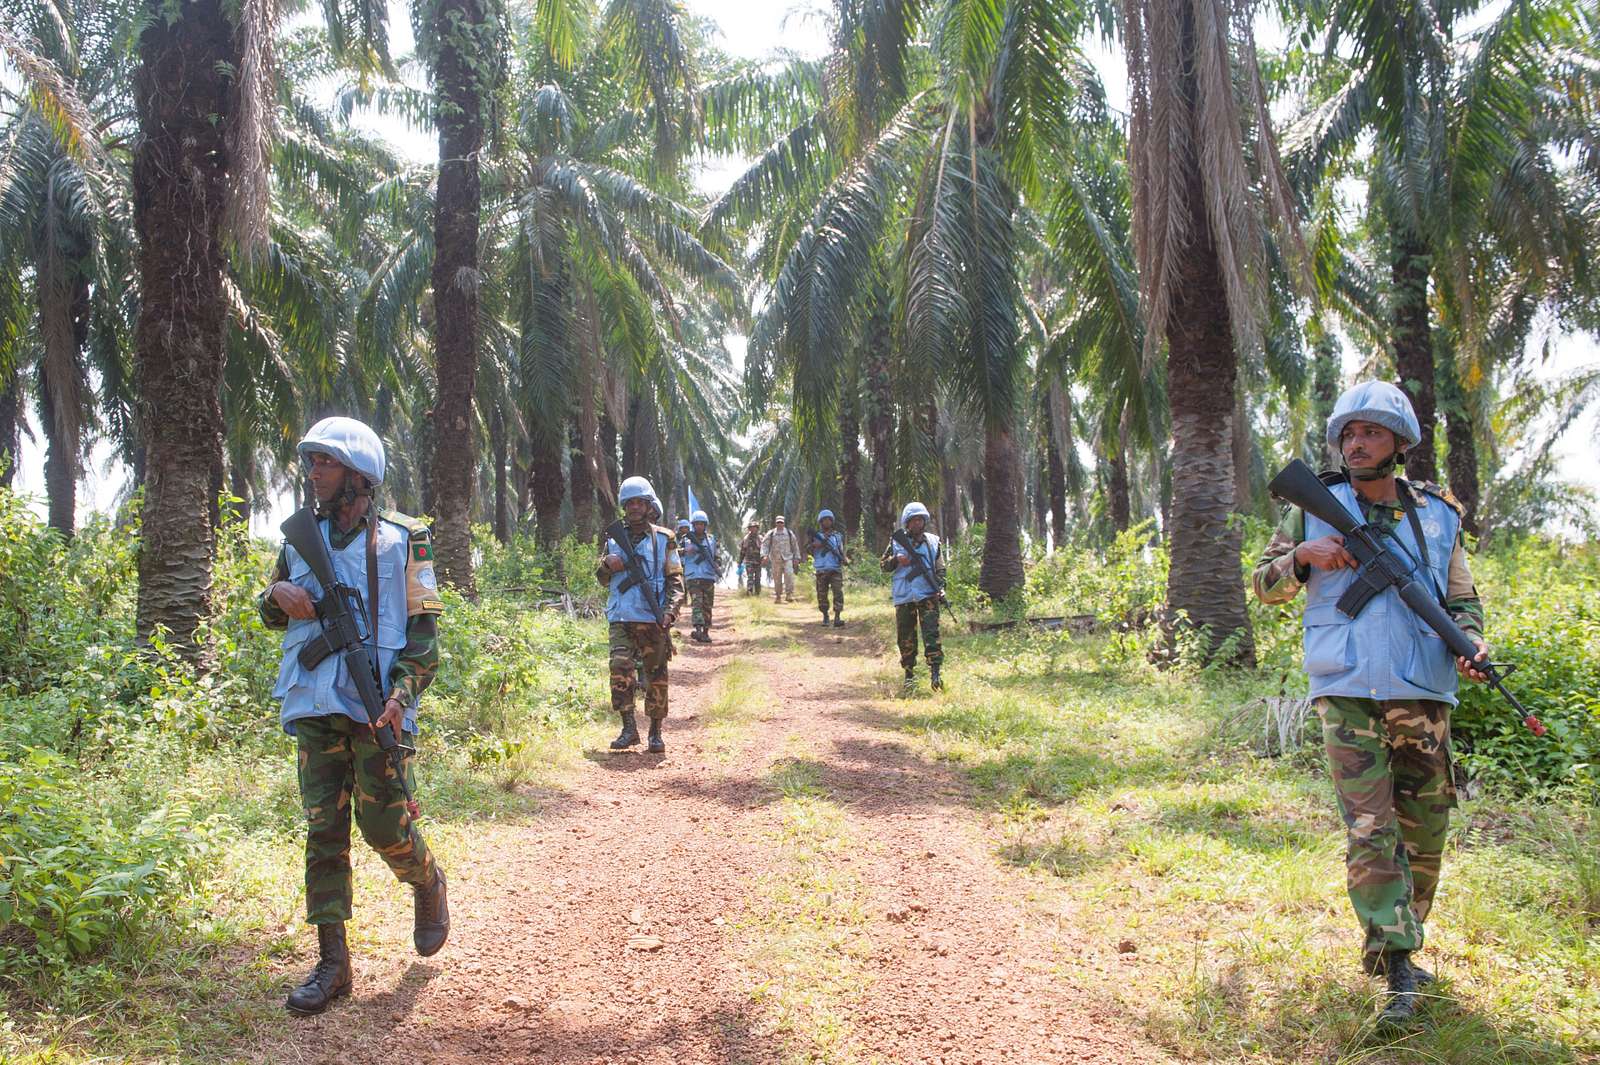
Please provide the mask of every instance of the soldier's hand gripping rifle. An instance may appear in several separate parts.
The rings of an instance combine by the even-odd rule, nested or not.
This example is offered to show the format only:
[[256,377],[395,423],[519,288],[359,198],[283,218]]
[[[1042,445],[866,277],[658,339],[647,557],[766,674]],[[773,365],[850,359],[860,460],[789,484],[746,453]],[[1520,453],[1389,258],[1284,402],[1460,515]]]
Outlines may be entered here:
[[1453,656],[1466,659],[1472,668],[1486,675],[1489,681],[1523,717],[1524,724],[1537,736],[1545,735],[1546,729],[1536,716],[1529,712],[1502,682],[1516,669],[1514,665],[1473,661],[1481,651],[1468,634],[1456,624],[1442,605],[1414,574],[1414,567],[1383,544],[1378,532],[1355,517],[1303,461],[1296,459],[1273,478],[1268,487],[1273,495],[1324,521],[1343,535],[1345,548],[1361,566],[1354,582],[1337,603],[1339,611],[1354,619],[1374,594],[1386,587],[1395,587],[1402,601],[1442,638]]
[[710,545],[706,537],[690,532],[689,541],[694,545],[698,558],[708,559],[715,573],[714,582],[720,582],[724,572],[725,567],[714,551],[710,550]]
[[948,609],[954,619],[955,612],[950,604],[943,585],[936,577],[918,552],[914,548],[909,536],[904,529],[895,529],[891,535],[892,542],[903,550],[904,554],[908,556],[914,577],[923,577],[934,591],[934,598]]
[[810,529],[808,533],[812,544],[821,544],[821,552],[813,551],[814,557],[818,554],[831,554],[838,558],[842,569],[845,560],[822,532],[816,529]]
[[635,549],[625,521],[617,520],[605,530],[607,538],[616,543],[621,551],[627,578],[619,587],[619,591],[624,593],[637,586],[656,621],[664,630],[668,628],[666,616],[653,583],[645,576],[642,560]]
[[[338,655],[356,687],[369,727],[383,716],[385,701],[379,687],[376,654],[366,641],[374,635],[368,632],[367,616],[360,591],[338,581],[327,545],[320,532],[315,511],[310,507],[294,512],[280,527],[287,543],[303,558],[324,591],[314,606],[321,629],[320,634],[303,645],[298,656],[301,665],[309,671],[330,655]],[[376,743],[389,759],[404,796],[406,808],[412,818],[419,817],[419,807],[405,773],[405,757],[416,749],[402,742],[393,725],[372,728]]]

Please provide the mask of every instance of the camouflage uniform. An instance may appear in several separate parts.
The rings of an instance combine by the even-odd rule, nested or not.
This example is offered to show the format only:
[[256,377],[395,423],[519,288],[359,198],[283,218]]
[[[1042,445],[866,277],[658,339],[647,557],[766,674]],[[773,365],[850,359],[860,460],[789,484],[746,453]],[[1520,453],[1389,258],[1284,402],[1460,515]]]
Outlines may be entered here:
[[744,566],[745,586],[747,594],[759,594],[761,589],[761,557],[762,537],[760,531],[748,531],[741,543],[739,551],[739,561]]
[[829,592],[832,597],[832,609],[835,614],[841,614],[844,601],[844,583],[842,570],[823,570],[815,572],[815,583],[818,607],[825,615],[829,610]]
[[[647,717],[656,720],[665,719],[668,713],[668,663],[674,652],[670,632],[653,622],[612,621],[608,625],[610,675],[613,711],[632,714],[635,706],[635,693],[642,675],[645,688],[645,709]],[[652,533],[666,533],[668,547],[662,566],[664,589],[661,605],[665,615],[671,619],[678,613],[685,591],[682,566],[676,541],[671,532],[646,522],[639,530],[629,525],[628,532],[636,546]],[[601,585],[609,585],[613,575],[602,557],[594,572]]]
[[708,632],[712,623],[715,592],[715,582],[705,579],[690,579],[686,583],[692,610],[692,623],[694,627]]
[[[363,837],[403,882],[424,887],[434,881],[435,862],[421,835],[404,808],[404,796],[387,756],[379,750],[370,728],[340,713],[294,719],[299,784],[307,825],[305,872],[308,923],[321,925],[349,921],[352,911],[350,836],[352,812]],[[384,510],[381,519],[406,527],[409,538],[406,574],[407,615],[406,642],[387,678],[387,694],[411,706],[431,682],[439,666],[437,618],[443,609],[434,575],[430,532],[422,521]],[[287,552],[280,551],[270,583],[259,599],[259,611],[268,628],[285,629],[290,618],[270,595],[272,585],[289,578]],[[366,516],[347,532],[330,523],[329,540],[335,551],[366,535]],[[408,782],[414,781],[414,755],[404,760]],[[404,743],[414,747],[415,735],[407,730]]]
[[[937,598],[929,597],[915,602],[896,604],[896,632],[902,668],[909,670],[916,665],[918,632],[920,627],[924,657],[930,668],[942,665],[943,655],[940,631],[940,604]],[[879,561],[883,571],[893,573],[896,569],[896,546],[892,540],[886,547]],[[933,570],[937,583],[944,584],[946,568],[941,552],[936,559]]]
[[[1316,700],[1339,811],[1347,831],[1347,890],[1365,937],[1364,948],[1370,971],[1385,951],[1418,951],[1439,878],[1450,813],[1456,802],[1451,763],[1449,703],[1430,699],[1386,700],[1327,695]],[[1270,604],[1290,602],[1310,577],[1310,567],[1296,565],[1292,554],[1305,537],[1305,515],[1297,509],[1289,510],[1253,570],[1253,587],[1260,600]],[[1459,537],[1449,562],[1445,604],[1456,623],[1475,638],[1482,638],[1483,614]],[[1363,504],[1366,521],[1390,531],[1407,519],[1399,505]],[[1455,504],[1445,491],[1429,484],[1408,489],[1401,481],[1401,490],[1411,490],[1413,505]]]

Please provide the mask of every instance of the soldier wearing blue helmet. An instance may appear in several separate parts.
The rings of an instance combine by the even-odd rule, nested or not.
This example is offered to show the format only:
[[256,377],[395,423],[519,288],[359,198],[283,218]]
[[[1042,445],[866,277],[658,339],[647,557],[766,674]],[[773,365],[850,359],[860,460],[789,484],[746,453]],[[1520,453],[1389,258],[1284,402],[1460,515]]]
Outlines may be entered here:
[[1481,651],[1473,661],[1452,657],[1444,642],[1387,587],[1351,617],[1340,609],[1340,600],[1359,567],[1334,528],[1294,507],[1285,517],[1253,571],[1254,590],[1263,603],[1287,603],[1305,587],[1304,648],[1310,692],[1321,719],[1327,759],[1347,837],[1347,889],[1364,934],[1363,965],[1368,973],[1385,976],[1388,988],[1380,1021],[1389,1026],[1406,1024],[1418,1008],[1418,988],[1433,978],[1413,963],[1441,873],[1442,856],[1455,796],[1450,750],[1450,711],[1456,701],[1457,675],[1480,681],[1487,678],[1474,665],[1487,659],[1482,607],[1467,565],[1458,504],[1439,486],[1400,479],[1395,471],[1422,435],[1411,404],[1400,388],[1382,381],[1366,381],[1341,394],[1327,428],[1327,444],[1341,455],[1341,469],[1321,476],[1337,499],[1394,544]]
[[649,596],[626,571],[625,546],[608,537],[595,571],[596,579],[608,589],[606,616],[608,621],[610,676],[613,708],[621,720],[622,730],[610,746],[612,750],[624,750],[637,745],[640,739],[635,716],[635,695],[642,669],[649,729],[647,749],[650,753],[665,753],[662,726],[668,712],[668,663],[673,652],[670,633],[685,593],[677,540],[671,531],[653,523],[661,520],[662,508],[652,486],[645,477],[633,476],[623,480],[619,493],[626,536],[663,616],[659,623],[649,604]]
[[681,539],[685,580],[691,604],[693,629],[689,638],[700,643],[712,643],[709,632],[712,625],[716,584],[721,574],[716,536],[708,532],[708,514],[703,510],[695,510],[691,516],[689,532]]
[[[282,700],[281,723],[297,741],[300,791],[307,822],[306,873],[307,921],[317,927],[320,958],[311,975],[290,994],[285,1007],[299,1014],[317,1014],[352,988],[352,973],[344,929],[352,914],[350,835],[352,812],[364,838],[415,893],[414,945],[419,955],[430,956],[442,947],[450,930],[445,876],[411,818],[389,759],[379,748],[354,685],[338,656],[309,653],[319,629],[314,600],[324,594],[306,562],[286,543],[277,560],[272,582],[260,598],[259,610],[267,626],[285,630],[282,664],[274,694]],[[351,418],[331,417],[316,423],[298,445],[317,501],[321,529],[340,580],[362,591],[387,702],[378,724],[395,724],[407,746],[415,746],[417,704],[439,665],[437,619],[443,608],[434,574],[430,534],[424,522],[373,506],[375,493],[384,480],[386,457],[381,442],[371,428]],[[414,771],[408,756],[404,771],[410,779]]]
[[913,501],[903,508],[900,520],[912,548],[922,563],[921,567],[915,566],[910,555],[894,540],[887,545],[880,559],[881,569],[893,575],[892,598],[895,605],[897,636],[901,664],[905,672],[904,689],[908,694],[914,690],[918,632],[920,628],[925,659],[929,667],[931,687],[936,691],[943,689],[941,671],[943,656],[940,629],[940,608],[946,565],[939,537],[925,529],[931,515],[924,504]]
[[818,528],[811,533],[808,548],[812,557],[818,607],[821,612],[823,626],[829,625],[829,596],[831,591],[833,611],[833,626],[843,628],[842,609],[844,602],[843,568],[848,560],[844,533],[837,528],[834,513],[825,507],[817,513]]

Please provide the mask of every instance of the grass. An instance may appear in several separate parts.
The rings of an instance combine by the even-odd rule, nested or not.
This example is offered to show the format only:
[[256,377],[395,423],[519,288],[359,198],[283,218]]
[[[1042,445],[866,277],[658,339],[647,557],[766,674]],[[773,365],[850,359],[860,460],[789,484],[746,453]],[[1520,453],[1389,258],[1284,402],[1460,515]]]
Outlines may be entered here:
[[1600,1060],[1600,956],[1593,933],[1600,894],[1600,833],[1593,811],[1554,800],[1510,807],[1490,796],[1465,804],[1455,820],[1425,957],[1443,978],[1419,1029],[1398,1040],[1381,1039],[1370,1024],[1378,985],[1358,970],[1359,935],[1344,890],[1343,835],[1316,745],[1278,759],[1259,758],[1237,725],[1269,685],[1259,676],[1177,670],[1163,675],[1104,641],[1035,633],[965,636],[946,633],[948,693],[899,709],[928,754],[963,766],[997,822],[1000,858],[1036,873],[1041,905],[1087,938],[1088,953],[1057,959],[1064,976],[1099,987],[1139,1019],[1151,1037],[1188,1060],[1236,1062],[1410,1062],[1523,1065]]
[[816,765],[802,743],[793,741],[763,781],[777,795],[776,824],[770,836],[775,856],[756,884],[749,913],[739,924],[745,938],[745,962],[758,976],[751,997],[769,1013],[771,1032],[781,1041],[784,1062],[836,1064],[867,1060],[853,1041],[850,1010],[868,989],[865,968],[871,946],[865,935],[867,885],[841,858],[864,844],[852,836],[847,817],[819,783]]

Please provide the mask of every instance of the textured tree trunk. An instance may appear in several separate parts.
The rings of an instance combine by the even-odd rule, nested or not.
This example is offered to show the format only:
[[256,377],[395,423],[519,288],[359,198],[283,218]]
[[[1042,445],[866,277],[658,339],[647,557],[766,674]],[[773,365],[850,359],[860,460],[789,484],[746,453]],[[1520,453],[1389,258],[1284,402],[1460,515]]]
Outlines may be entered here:
[[859,534],[862,513],[860,415],[861,402],[857,375],[853,372],[845,376],[840,392],[839,426],[840,430],[840,508],[842,524],[847,536]]
[[992,425],[985,430],[984,478],[974,480],[973,485],[987,496],[987,522],[979,584],[980,589],[995,600],[1005,599],[1023,585],[1024,575],[1020,536],[1022,500],[1021,483],[1021,455],[1011,427]]
[[1131,525],[1131,499],[1125,446],[1119,438],[1112,445],[1107,459],[1108,473],[1108,502],[1113,529],[1119,533],[1124,531]]
[[1453,348],[1448,344],[1442,346],[1438,367],[1438,380],[1442,394],[1440,398],[1445,417],[1448,450],[1446,460],[1451,491],[1463,508],[1463,528],[1474,535],[1481,533],[1477,518],[1480,499],[1475,428],[1468,397],[1462,384]]
[[1065,470],[1060,448],[1048,418],[1046,424],[1048,435],[1046,455],[1048,499],[1053,546],[1059,547],[1065,542],[1067,523],[1067,496]]
[[[988,510],[985,478],[981,477],[969,478],[967,486],[968,497],[970,501],[972,520],[974,524],[985,524],[988,520]],[[986,440],[985,470],[988,461]]]
[[504,414],[497,406],[492,416],[490,431],[494,470],[493,532],[498,542],[503,545],[508,543],[510,538],[507,469],[507,444]]
[[1434,429],[1437,416],[1435,393],[1435,363],[1428,303],[1428,287],[1431,265],[1430,249],[1422,237],[1396,224],[1392,232],[1393,346],[1400,386],[1410,398],[1421,430],[1421,442],[1406,452],[1405,473],[1410,480],[1436,481],[1438,477],[1434,444]]
[[440,578],[470,596],[475,594],[470,528],[478,456],[473,407],[478,361],[478,249],[481,197],[479,156],[483,141],[484,83],[478,68],[487,60],[471,44],[487,16],[480,0],[438,0],[432,27],[437,54],[435,69],[435,115],[439,130],[439,169],[434,211],[435,258],[432,273],[435,351],[438,385],[434,411],[435,450],[432,467],[435,550]]
[[947,470],[941,480],[940,523],[937,531],[943,537],[952,541],[958,538],[960,531],[960,505],[957,479],[953,471]]
[[[1230,661],[1254,665],[1253,639],[1244,600],[1240,529],[1229,519],[1234,506],[1233,422],[1236,405],[1237,363],[1230,318],[1197,159],[1183,154],[1172,162],[1179,170],[1174,182],[1185,200],[1171,208],[1186,213],[1192,229],[1180,261],[1167,325],[1168,379],[1173,439],[1168,609],[1185,617],[1187,625],[1203,630],[1208,636],[1208,657],[1215,657],[1226,640],[1234,639]],[[1195,131],[1193,59],[1184,80],[1184,122]],[[1185,58],[1194,56],[1192,13],[1186,10],[1181,42]]]
[[1049,450],[1048,431],[1040,434],[1034,462],[1034,475],[1031,481],[1031,495],[1033,527],[1033,535],[1041,550],[1046,549],[1048,524],[1050,510],[1049,479]]
[[136,631],[146,641],[159,626],[169,630],[174,646],[191,660],[199,657],[194,630],[210,609],[215,541],[210,515],[223,465],[223,431],[220,399],[227,300],[222,285],[226,261],[220,232],[226,201],[227,136],[232,102],[230,71],[239,68],[234,32],[222,0],[198,0],[153,11],[140,36],[134,95],[140,130],[133,157],[133,198],[142,299],[135,334],[136,378],[146,458]]
[[18,375],[13,371],[5,374],[0,381],[0,488],[10,489],[14,482],[17,461],[20,454],[20,412]]
[[49,527],[68,539],[72,538],[75,528],[76,446],[63,433],[56,408],[55,390],[45,365],[40,365],[38,377],[38,394],[39,418],[46,441],[44,472]]
[[869,321],[869,342],[864,370],[868,448],[871,454],[873,479],[871,489],[872,542],[879,545],[887,544],[897,522],[893,496],[894,457],[893,452],[893,410],[889,360],[891,345],[888,310],[880,304]]
[[1232,424],[1232,442],[1231,447],[1233,463],[1235,511],[1242,514],[1251,512],[1253,504],[1252,477],[1251,473],[1253,441],[1243,394],[1236,389],[1235,409]]
[[589,456],[583,448],[580,427],[576,424],[569,426],[569,489],[568,496],[571,501],[575,536],[584,541],[594,539],[597,533],[594,484],[590,471]]
[[538,433],[532,438],[529,480],[531,500],[536,517],[536,536],[539,544],[547,548],[552,547],[560,538],[561,505],[566,489],[562,472],[561,437]]
[[608,413],[603,413],[599,421],[598,447],[599,471],[601,476],[596,485],[596,496],[598,512],[605,515],[618,511],[617,495],[621,479],[618,467],[618,432]]
[[253,448],[247,444],[234,448],[228,464],[229,493],[235,501],[231,504],[225,519],[230,522],[241,522],[248,528],[252,515],[252,500],[255,469],[255,456]]

